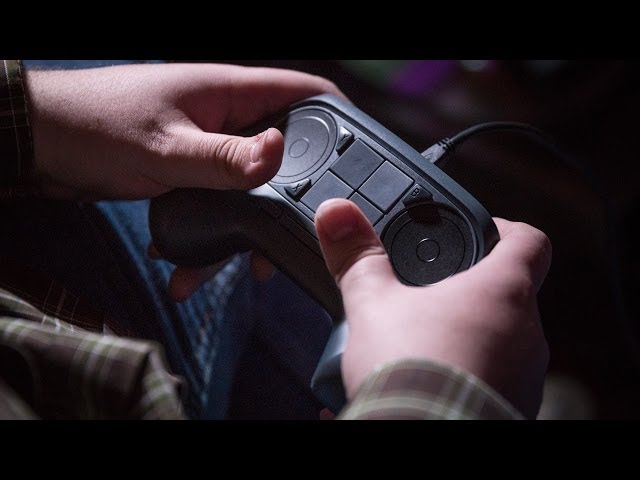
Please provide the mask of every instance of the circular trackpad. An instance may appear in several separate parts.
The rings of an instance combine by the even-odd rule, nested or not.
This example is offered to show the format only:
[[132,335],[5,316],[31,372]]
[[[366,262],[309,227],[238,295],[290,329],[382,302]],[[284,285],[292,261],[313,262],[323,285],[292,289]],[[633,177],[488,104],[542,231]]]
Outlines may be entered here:
[[423,204],[414,206],[403,212],[390,223],[383,235],[383,242],[396,272],[405,283],[416,285],[426,285],[435,283],[447,278],[456,273],[469,267],[472,259],[473,245],[469,228],[463,218],[448,208],[434,204]]
[[301,111],[295,112],[286,119],[283,124],[277,126],[283,133],[285,142],[283,159],[281,167],[273,181],[277,183],[289,183],[307,177],[317,170],[330,155],[336,140],[336,128],[334,120],[327,114],[317,109],[305,109]]

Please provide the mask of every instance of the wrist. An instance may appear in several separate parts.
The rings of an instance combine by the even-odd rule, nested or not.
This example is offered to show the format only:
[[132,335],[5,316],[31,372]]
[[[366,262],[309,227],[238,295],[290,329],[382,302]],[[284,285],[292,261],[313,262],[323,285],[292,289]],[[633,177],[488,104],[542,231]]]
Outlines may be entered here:
[[29,179],[29,183],[33,192],[38,194],[45,190],[46,180],[48,176],[44,167],[47,163],[44,157],[52,155],[55,147],[55,142],[50,142],[46,139],[52,138],[48,131],[48,127],[46,119],[44,118],[42,105],[45,100],[46,93],[43,89],[47,89],[47,83],[45,79],[47,72],[43,71],[32,70],[27,68],[23,72],[25,95],[28,106],[28,115],[31,131],[33,150],[33,157],[32,170]]
[[68,71],[53,71],[26,69],[24,75],[25,95],[28,103],[33,149],[33,161],[29,184],[33,194],[57,198],[77,198],[78,192],[74,180],[74,170],[77,163],[77,150],[71,140],[78,130],[78,126],[69,123],[68,119],[77,119],[80,113],[72,101],[73,79]]

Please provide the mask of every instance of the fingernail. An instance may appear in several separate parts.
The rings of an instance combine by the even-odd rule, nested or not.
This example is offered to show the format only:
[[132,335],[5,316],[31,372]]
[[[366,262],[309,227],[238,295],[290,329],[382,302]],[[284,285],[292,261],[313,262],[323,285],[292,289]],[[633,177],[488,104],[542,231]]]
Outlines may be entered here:
[[260,141],[258,141],[252,145],[250,152],[250,159],[251,163],[257,163],[260,159],[261,150]]
[[250,159],[251,163],[255,163],[259,162],[262,155],[263,147],[267,140],[267,138],[270,134],[270,129],[266,130],[266,131],[259,135],[257,140],[251,148],[250,155]]
[[316,215],[321,217],[321,222],[323,231],[331,242],[338,242],[342,241],[356,233],[358,229],[358,219],[352,210],[348,205],[334,206],[330,212],[325,212],[326,209],[330,208],[334,200],[330,200],[323,203],[319,208]]

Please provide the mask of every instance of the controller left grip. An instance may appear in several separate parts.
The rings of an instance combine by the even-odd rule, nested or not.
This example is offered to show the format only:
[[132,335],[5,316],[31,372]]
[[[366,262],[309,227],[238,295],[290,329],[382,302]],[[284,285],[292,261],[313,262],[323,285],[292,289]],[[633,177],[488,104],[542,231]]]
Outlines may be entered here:
[[251,216],[251,209],[241,208],[242,200],[239,194],[205,189],[177,189],[151,200],[149,215],[149,225],[154,245],[165,259],[177,265],[196,267],[210,265],[234,255],[252,249],[252,244],[243,231],[243,225],[248,222],[247,215]]

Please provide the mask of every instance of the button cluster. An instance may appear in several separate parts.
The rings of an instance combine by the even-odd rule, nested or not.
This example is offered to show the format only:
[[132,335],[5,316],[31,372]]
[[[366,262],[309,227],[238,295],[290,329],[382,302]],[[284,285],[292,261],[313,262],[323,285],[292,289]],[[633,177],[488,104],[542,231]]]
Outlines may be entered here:
[[404,174],[397,168],[388,162],[384,162],[364,184],[360,187],[359,192],[373,203],[384,212],[388,211],[390,208],[409,187],[413,182],[411,178]]
[[329,169],[301,198],[302,203],[315,212],[322,201],[328,198],[347,198],[356,203],[373,225],[388,211],[409,187],[413,184],[413,180],[379,155],[360,140],[355,140]]
[[364,182],[385,160],[368,147],[360,140],[356,140],[350,148],[331,166],[331,170],[346,183],[354,189],[359,188]]
[[[312,184],[311,180],[307,178],[284,185],[284,191],[293,201],[300,202],[315,213],[322,202],[330,198],[344,198],[353,201],[374,226],[401,198],[406,207],[432,198],[432,194],[420,184],[414,184],[413,179],[381,156],[359,139],[354,139],[353,134],[343,127],[339,127],[335,149],[341,155],[322,176]],[[292,231],[293,227],[287,224],[288,229]]]
[[309,190],[302,198],[302,202],[308,207],[315,212],[321,203],[328,198],[347,198],[353,193],[353,189],[328,170]]

